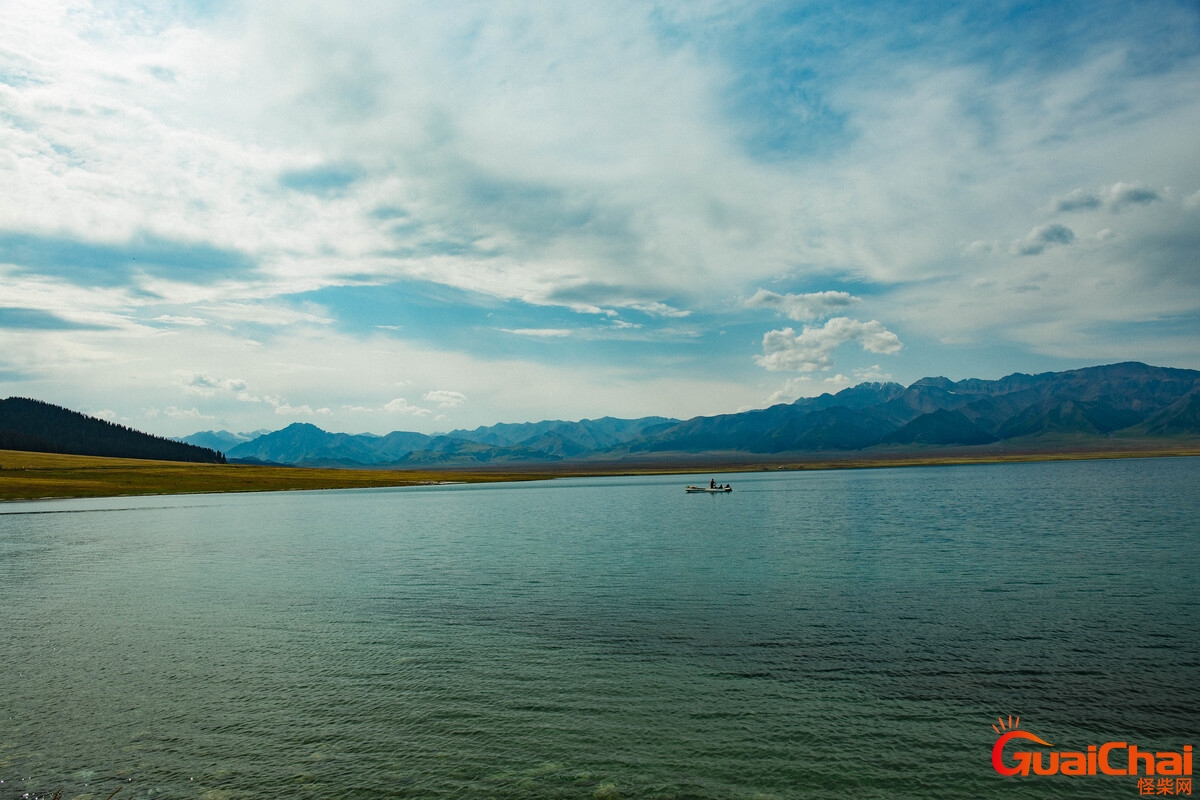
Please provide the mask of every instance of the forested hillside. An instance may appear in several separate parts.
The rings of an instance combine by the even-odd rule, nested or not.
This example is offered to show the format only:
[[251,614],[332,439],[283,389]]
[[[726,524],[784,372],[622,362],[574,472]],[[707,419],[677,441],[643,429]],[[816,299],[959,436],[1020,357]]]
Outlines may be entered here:
[[225,458],[220,452],[151,435],[44,402],[25,398],[8,398],[0,401],[0,449],[69,454],[208,463],[225,463]]

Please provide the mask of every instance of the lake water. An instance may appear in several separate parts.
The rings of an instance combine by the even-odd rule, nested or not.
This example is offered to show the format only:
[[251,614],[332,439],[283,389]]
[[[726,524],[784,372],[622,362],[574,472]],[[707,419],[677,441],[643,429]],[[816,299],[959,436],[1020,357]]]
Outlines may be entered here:
[[731,495],[686,495],[688,477],[664,476],[382,490],[50,501],[0,505],[0,799],[51,795],[130,798],[886,798],[1137,797],[1136,777],[1001,777],[990,765],[998,714],[1066,750],[1118,739],[1161,751],[1200,744],[1200,459],[1154,459],[716,476],[735,484]]

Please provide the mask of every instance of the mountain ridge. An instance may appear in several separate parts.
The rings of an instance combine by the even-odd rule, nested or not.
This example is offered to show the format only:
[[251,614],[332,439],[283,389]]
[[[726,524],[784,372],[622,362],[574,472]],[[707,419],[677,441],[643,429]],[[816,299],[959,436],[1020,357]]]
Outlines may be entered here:
[[1100,441],[1123,437],[1200,437],[1200,371],[1122,362],[1059,372],[1014,373],[995,380],[972,378],[955,381],[942,376],[924,377],[906,387],[894,382],[865,382],[839,391],[743,412],[679,420],[663,417],[505,423],[434,435],[397,431],[381,436],[330,433],[308,423],[297,423],[229,449],[230,459],[317,466],[411,467],[636,459],[720,453],[761,457],[783,453],[836,453],[895,447],[968,447],[1007,442]]

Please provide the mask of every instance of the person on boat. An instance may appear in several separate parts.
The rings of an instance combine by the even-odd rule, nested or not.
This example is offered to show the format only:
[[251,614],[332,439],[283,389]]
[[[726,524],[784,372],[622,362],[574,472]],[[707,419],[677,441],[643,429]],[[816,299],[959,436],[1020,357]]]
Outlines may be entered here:
[[715,479],[710,479],[710,487],[708,488],[712,489],[716,488],[715,481]]

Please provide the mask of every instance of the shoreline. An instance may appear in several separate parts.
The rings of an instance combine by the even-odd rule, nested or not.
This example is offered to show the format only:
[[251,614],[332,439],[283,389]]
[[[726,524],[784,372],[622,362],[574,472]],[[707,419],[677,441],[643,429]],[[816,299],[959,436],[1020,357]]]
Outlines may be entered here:
[[858,469],[1059,461],[1200,456],[1200,441],[1156,442],[1143,440],[1115,446],[1044,448],[1032,446],[1001,449],[950,448],[879,452],[776,454],[755,457],[744,454],[675,455],[671,457],[604,462],[565,462],[550,464],[479,466],[469,469],[344,469],[154,461],[0,450],[0,502],[79,498],[399,487],[446,484],[506,482],[584,477]]

